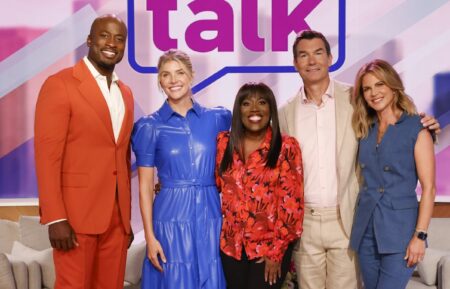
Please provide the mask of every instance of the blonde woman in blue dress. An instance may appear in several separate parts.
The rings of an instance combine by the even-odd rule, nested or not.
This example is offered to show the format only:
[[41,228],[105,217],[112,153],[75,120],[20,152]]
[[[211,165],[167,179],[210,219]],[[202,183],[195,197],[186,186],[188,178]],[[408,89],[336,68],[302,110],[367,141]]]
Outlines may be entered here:
[[[139,182],[140,205],[147,244],[147,257],[144,261],[142,276],[142,289],[225,289],[226,286],[219,254],[219,241],[222,219],[219,194],[216,187],[214,174],[216,151],[216,137],[219,132],[230,129],[231,112],[223,108],[205,108],[192,99],[191,85],[193,80],[192,64],[188,55],[180,50],[170,50],[160,57],[158,65],[158,83],[168,98],[159,110],[152,114],[141,118],[135,125],[132,136],[132,143],[138,168]],[[155,184],[154,173],[156,167],[161,188],[160,192],[155,194],[154,188]]]

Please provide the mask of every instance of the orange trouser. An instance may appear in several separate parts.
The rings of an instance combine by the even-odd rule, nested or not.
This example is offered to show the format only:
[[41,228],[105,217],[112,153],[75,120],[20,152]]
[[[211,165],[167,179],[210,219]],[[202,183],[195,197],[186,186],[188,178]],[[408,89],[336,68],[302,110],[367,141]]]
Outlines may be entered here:
[[114,209],[110,225],[104,233],[91,235],[83,234],[76,234],[77,239],[79,246],[67,252],[57,250],[53,250],[53,254],[56,273],[55,289],[119,289],[123,288],[127,249],[129,238],[125,232],[121,222],[119,209],[116,202]]

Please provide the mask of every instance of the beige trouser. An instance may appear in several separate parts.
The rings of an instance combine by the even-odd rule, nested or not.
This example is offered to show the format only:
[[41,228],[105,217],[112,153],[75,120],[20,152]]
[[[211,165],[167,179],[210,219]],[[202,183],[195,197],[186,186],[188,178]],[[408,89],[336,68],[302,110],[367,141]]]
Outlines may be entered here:
[[305,208],[305,213],[303,227],[304,231],[299,242],[293,253],[300,289],[356,289],[358,285],[358,277],[354,252],[349,249],[349,240],[346,236],[342,226],[338,208],[334,207],[332,208]]

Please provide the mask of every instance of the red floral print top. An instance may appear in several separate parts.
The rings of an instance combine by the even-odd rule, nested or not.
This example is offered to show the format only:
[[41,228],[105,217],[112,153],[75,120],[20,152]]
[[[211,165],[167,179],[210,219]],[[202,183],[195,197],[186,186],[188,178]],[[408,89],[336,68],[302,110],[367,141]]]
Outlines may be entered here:
[[243,245],[249,259],[259,258],[265,256],[274,261],[281,262],[289,243],[299,238],[302,232],[302,227],[304,211],[302,159],[299,145],[295,138],[288,136],[282,136],[282,147],[276,167],[272,169],[265,167],[266,159],[270,146],[272,131],[268,129],[264,140],[258,149],[250,154],[246,163],[241,160],[237,152],[233,153],[232,167],[219,177],[218,172],[229,138],[229,132],[221,132],[218,136],[216,167],[216,183],[222,195],[222,203],[223,223],[220,241],[220,248],[226,254],[240,260]]

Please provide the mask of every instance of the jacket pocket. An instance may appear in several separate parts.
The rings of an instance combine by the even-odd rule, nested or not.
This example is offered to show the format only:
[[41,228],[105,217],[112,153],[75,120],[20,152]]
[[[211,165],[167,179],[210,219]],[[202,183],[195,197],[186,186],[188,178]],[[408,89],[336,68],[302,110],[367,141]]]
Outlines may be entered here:
[[392,199],[391,202],[393,209],[403,209],[418,208],[418,201],[416,196],[414,195],[412,196],[403,197]]
[[89,183],[89,176],[88,174],[80,173],[69,173],[63,172],[62,175],[62,187],[69,187],[78,188],[87,187]]

